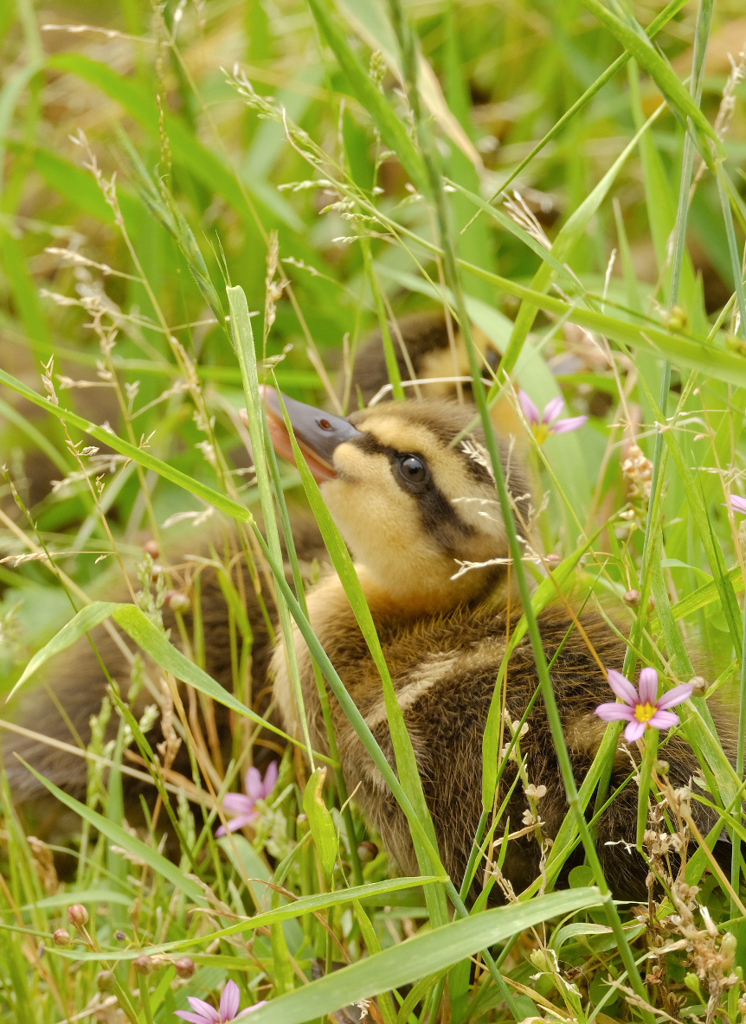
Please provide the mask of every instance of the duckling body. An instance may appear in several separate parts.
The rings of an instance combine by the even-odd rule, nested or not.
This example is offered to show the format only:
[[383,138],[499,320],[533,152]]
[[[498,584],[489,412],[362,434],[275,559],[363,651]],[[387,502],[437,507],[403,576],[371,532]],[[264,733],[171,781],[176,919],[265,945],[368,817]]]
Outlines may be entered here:
[[[98,715],[109,685],[107,674],[116,681],[127,699],[135,647],[123,634],[113,635],[101,626],[91,634],[96,650],[86,638],[54,662],[46,674],[47,686],[36,685],[13,712],[12,718],[27,734],[1,731],[2,761],[8,772],[15,802],[32,804],[38,816],[51,822],[56,804],[43,786],[16,758],[17,754],[74,797],[85,798],[88,782],[88,766],[85,757],[43,741],[42,736],[83,751],[91,741],[91,716]],[[239,673],[240,644],[234,643],[235,631],[226,594],[226,570],[210,562],[193,565],[192,607],[182,614],[188,637],[195,637],[195,611],[204,646],[204,669],[219,683],[231,692]],[[251,573],[237,537],[228,538],[232,552],[229,584],[242,599],[252,637],[247,682],[257,711],[266,713],[268,705],[267,667],[272,653],[277,618],[271,584],[261,572],[257,579]],[[445,368],[437,369],[445,357],[450,358],[449,333],[442,312],[405,317],[397,331],[408,354],[406,361],[398,344],[401,377],[444,375]],[[292,520],[294,542],[306,583],[331,567],[316,522],[305,512],[295,510]],[[380,335],[373,335],[363,344],[350,381],[353,394],[368,401],[389,381]],[[232,725],[230,711],[214,702],[206,715],[196,713],[191,720],[204,734],[214,760],[226,762],[232,753]],[[151,682],[131,706],[136,718],[159,697],[158,668],[145,664]],[[154,799],[154,787],[125,777],[124,792],[127,808],[138,808],[141,792]],[[260,767],[278,753],[277,738],[266,734],[253,753]],[[165,606],[162,617],[173,641],[179,643],[179,625],[174,611]],[[183,747],[173,765],[174,771],[191,777],[191,761]],[[148,737],[154,748],[164,736],[157,721]],[[114,714],[105,739],[115,738],[119,720]],[[210,559],[201,544],[199,554]],[[448,383],[437,386],[448,391]]]
[[[517,621],[479,601],[410,620],[395,612],[372,610],[377,631],[412,743],[444,866],[457,886],[464,875],[482,811],[482,746],[497,677],[510,633]],[[395,764],[381,680],[337,578],[321,585],[309,598],[309,613],[315,632],[388,760]],[[592,712],[609,694],[604,676],[579,635],[567,643],[552,670],[552,680],[578,785],[582,783],[605,732],[605,725]],[[419,873],[407,821],[337,701],[331,698],[336,739],[347,786],[405,875]],[[528,730],[519,741],[529,783],[547,790],[538,807],[543,835],[554,839],[569,810],[545,707],[539,697],[527,719]],[[618,897],[641,897],[646,870],[642,861],[631,857],[623,844],[635,841],[636,789],[632,801],[626,801],[623,813],[616,802],[599,827],[599,854]],[[505,709],[512,722],[521,721],[539,684],[531,643],[526,637],[511,655],[505,682]],[[535,833],[510,840],[502,872],[518,893],[539,875],[542,848]],[[328,755],[329,748],[307,648],[301,662],[304,700],[313,748]],[[586,615],[581,622],[600,659],[609,664],[622,664],[626,647],[599,616]],[[542,640],[549,661],[573,625],[571,617],[556,609],[539,617]],[[522,831],[529,802],[519,779],[496,833]],[[673,772],[675,785],[685,785],[695,767],[692,752],[682,763],[680,748]],[[499,807],[516,781],[517,765],[511,760],[503,774],[496,802]],[[287,709],[292,700],[285,675],[278,663],[275,693],[280,708]],[[611,788],[627,780],[631,762],[621,754]],[[288,729],[299,727],[294,715],[283,715]]]
[[[505,530],[478,431],[470,430],[462,442],[452,442],[470,427],[471,414],[459,406],[425,401],[400,403],[353,414],[348,421],[360,432],[334,445],[332,437],[320,453],[328,468],[321,491],[353,554],[412,743],[445,868],[458,886],[464,875],[482,810],[483,740],[500,667],[521,611],[503,560],[507,554]],[[546,787],[537,804],[542,838],[553,840],[569,811],[544,703],[537,694],[538,676],[530,641],[525,637],[510,655],[503,689],[506,718],[515,723],[526,715],[527,729],[518,742],[526,773],[519,778],[516,760],[505,764],[494,805],[509,801],[497,825],[497,838],[506,830],[527,833],[510,840],[502,871],[516,892],[538,877],[543,851],[536,828],[526,830],[524,815],[532,810],[524,787]],[[599,614],[583,613],[575,624],[573,613],[560,605],[542,613],[539,625],[576,781],[582,783],[607,728],[593,711],[610,696],[604,667],[622,667],[627,644]],[[333,575],[308,595],[310,623],[392,767],[394,758],[381,680],[338,578]],[[407,821],[338,703],[330,697],[339,755],[346,782],[402,870],[413,874],[418,870]],[[636,834],[637,789],[630,783],[616,798],[597,823],[598,851],[616,896],[643,898],[647,868],[641,856],[628,850]],[[296,631],[305,710],[314,749],[330,753],[310,656]],[[283,645],[279,646],[272,661],[276,699],[287,729],[299,731],[300,718],[288,680]],[[684,786],[698,770],[697,757],[682,739],[674,735],[665,747],[673,786]],[[511,466],[507,449],[502,450],[519,533],[526,537],[528,491],[520,467]],[[611,792],[627,782],[638,753],[619,745],[610,785]],[[320,455],[302,416],[290,412],[297,439]],[[698,824],[705,831],[715,823],[716,814],[697,804]],[[452,580],[461,562],[490,562]],[[274,428],[277,451],[285,451],[278,427]]]

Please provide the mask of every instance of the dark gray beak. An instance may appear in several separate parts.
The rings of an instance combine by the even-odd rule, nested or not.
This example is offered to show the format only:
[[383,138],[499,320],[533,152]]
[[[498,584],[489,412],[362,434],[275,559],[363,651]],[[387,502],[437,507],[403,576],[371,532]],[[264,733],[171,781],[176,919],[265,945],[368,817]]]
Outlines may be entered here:
[[[333,453],[340,444],[361,436],[360,432],[347,420],[283,395],[283,400],[297,441],[317,482],[331,479],[336,475],[333,465]],[[278,454],[294,462],[292,449],[282,413],[279,393],[273,388],[266,385],[263,389],[263,398],[273,445]]]

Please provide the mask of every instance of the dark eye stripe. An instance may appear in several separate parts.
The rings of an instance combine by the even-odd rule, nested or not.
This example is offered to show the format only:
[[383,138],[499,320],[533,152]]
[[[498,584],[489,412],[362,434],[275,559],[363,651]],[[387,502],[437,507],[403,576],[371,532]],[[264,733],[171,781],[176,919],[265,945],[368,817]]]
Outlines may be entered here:
[[413,493],[397,471],[397,464],[403,453],[391,446],[383,444],[368,432],[363,432],[362,436],[354,439],[353,444],[367,454],[383,454],[388,458],[392,468],[394,478],[402,489],[416,501],[423,527],[428,534],[435,538],[441,547],[450,554],[455,544],[456,538],[462,539],[474,535],[476,531],[460,517],[453,505],[436,485],[431,476],[429,487],[419,493]]
[[433,485],[425,491],[415,496],[418,503],[418,508],[422,524],[427,533],[434,537],[440,546],[449,554],[453,555],[457,541],[475,535],[475,529],[464,521],[459,515],[453,505],[438,488]]
[[355,439],[355,447],[367,454],[383,454],[390,458],[393,455],[399,454],[393,447],[382,444],[375,436],[368,432],[363,431],[360,437]]

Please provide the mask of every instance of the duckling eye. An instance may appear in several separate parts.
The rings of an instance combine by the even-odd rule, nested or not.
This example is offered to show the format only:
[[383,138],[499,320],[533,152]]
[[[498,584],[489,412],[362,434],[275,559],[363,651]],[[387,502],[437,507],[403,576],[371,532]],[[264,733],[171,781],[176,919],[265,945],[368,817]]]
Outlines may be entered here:
[[412,489],[417,490],[421,490],[428,482],[430,477],[429,468],[424,460],[414,455],[408,454],[401,456],[398,460],[398,467],[400,475],[406,485]]

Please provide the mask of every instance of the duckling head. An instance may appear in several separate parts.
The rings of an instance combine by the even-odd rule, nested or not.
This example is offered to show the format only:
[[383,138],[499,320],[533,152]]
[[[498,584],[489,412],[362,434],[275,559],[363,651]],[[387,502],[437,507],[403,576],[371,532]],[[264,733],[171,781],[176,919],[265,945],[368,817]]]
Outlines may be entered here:
[[[296,438],[320,487],[329,509],[356,562],[369,599],[400,613],[438,612],[498,591],[507,576],[508,538],[481,429],[474,426],[475,408],[441,400],[410,400],[376,406],[340,418],[285,397],[286,408]],[[526,535],[530,496],[524,471],[513,461],[507,444],[501,444],[501,459],[513,500],[515,522],[520,535]],[[280,455],[292,457],[276,391],[266,388],[265,401],[273,444]],[[478,564],[454,579],[464,563]]]

